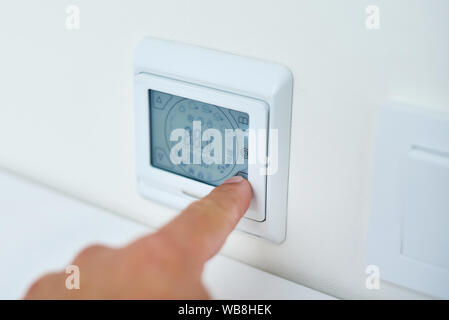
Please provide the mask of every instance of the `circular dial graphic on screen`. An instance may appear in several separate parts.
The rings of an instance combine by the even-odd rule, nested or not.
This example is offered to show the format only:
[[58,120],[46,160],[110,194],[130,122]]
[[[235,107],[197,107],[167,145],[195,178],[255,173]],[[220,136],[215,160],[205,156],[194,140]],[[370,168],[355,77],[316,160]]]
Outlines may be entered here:
[[[200,180],[207,180],[211,182],[223,180],[229,176],[234,169],[235,164],[224,163],[225,154],[229,152],[234,153],[234,150],[225,150],[225,129],[235,129],[239,127],[231,115],[227,115],[217,107],[212,105],[186,99],[182,99],[173,105],[167,115],[165,127],[165,135],[167,138],[167,143],[169,150],[178,142],[169,140],[171,132],[176,129],[185,129],[190,140],[190,150],[192,150],[195,136],[195,141],[201,144],[201,150],[213,140],[202,141],[201,136],[206,129],[213,128],[219,130],[222,136],[222,160],[221,164],[213,163],[209,165],[202,161],[198,164],[193,164],[193,153],[191,152],[190,164],[181,163],[179,166],[187,175]],[[198,121],[201,125],[201,131],[194,132],[193,121]],[[237,139],[234,146],[235,150],[240,150]]]

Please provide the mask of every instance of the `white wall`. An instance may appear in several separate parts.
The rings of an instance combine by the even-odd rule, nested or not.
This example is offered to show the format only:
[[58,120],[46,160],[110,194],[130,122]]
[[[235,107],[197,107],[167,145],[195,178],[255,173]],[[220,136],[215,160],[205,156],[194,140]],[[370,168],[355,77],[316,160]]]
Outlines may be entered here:
[[[132,58],[134,47],[142,37],[148,35],[181,41],[239,54],[283,63],[291,68],[295,78],[287,240],[280,246],[239,233],[234,233],[225,245],[224,254],[273,273],[336,296],[346,298],[412,298],[421,296],[410,291],[384,283],[379,291],[365,290],[365,242],[369,211],[369,198],[376,113],[382,100],[392,98],[449,111],[449,2],[444,0],[332,1],[228,0],[224,1],[204,0],[115,1],[109,0],[4,0],[0,6],[0,165],[90,202],[155,226],[162,224],[171,210],[140,198],[136,192],[132,95]],[[65,30],[65,9],[68,4],[77,4],[81,10],[81,29],[76,31]],[[369,31],[365,28],[365,7],[369,4],[379,5],[381,15],[381,30]]]

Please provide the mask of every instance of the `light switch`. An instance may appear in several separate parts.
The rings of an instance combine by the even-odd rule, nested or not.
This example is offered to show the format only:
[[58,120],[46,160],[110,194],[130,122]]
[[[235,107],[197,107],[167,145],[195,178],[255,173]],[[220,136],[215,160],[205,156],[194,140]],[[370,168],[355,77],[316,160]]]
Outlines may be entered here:
[[[404,176],[401,182],[401,201],[403,205],[402,223],[401,254],[405,257],[449,270],[449,154],[441,149],[416,145],[412,145],[404,165]],[[446,145],[449,147],[449,138]]]
[[215,187],[228,178],[237,175],[249,180],[253,189],[253,198],[249,208],[237,229],[280,243],[285,237],[286,223],[292,87],[292,75],[285,66],[178,43],[150,38],[144,38],[136,50],[134,68],[137,179],[139,192],[144,197],[181,209],[193,201],[206,195]]
[[449,151],[449,115],[395,103],[389,103],[382,108],[379,121],[376,149],[373,192],[367,252],[368,263],[379,266],[382,279],[441,298],[449,298]]

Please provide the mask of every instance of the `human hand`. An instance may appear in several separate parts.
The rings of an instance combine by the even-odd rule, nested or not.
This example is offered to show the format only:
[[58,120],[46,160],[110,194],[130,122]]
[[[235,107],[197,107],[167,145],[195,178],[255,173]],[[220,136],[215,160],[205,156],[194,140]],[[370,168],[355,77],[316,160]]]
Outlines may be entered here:
[[206,299],[210,298],[201,280],[204,263],[217,253],[230,233],[247,210],[252,196],[252,191],[249,183],[241,177],[233,177],[214,189],[211,193],[202,199],[193,203],[169,223],[153,234],[144,237],[122,248],[112,248],[98,245],[90,246],[79,253],[72,264],[78,266],[80,271],[80,290],[68,290],[65,285],[67,274],[61,272],[48,274],[37,280],[27,292],[25,299]]

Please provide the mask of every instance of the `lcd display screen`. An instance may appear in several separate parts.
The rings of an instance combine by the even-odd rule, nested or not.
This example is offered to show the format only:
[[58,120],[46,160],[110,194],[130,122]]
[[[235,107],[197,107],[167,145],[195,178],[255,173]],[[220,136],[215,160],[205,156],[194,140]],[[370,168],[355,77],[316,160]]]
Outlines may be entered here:
[[164,170],[211,185],[216,186],[228,178],[237,175],[248,178],[248,141],[249,115],[243,112],[214,105],[154,90],[148,90],[150,122],[150,160],[152,166]]

